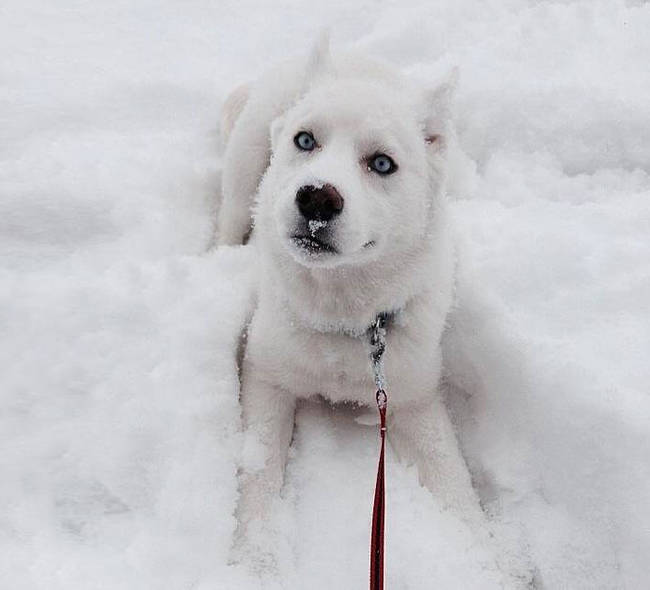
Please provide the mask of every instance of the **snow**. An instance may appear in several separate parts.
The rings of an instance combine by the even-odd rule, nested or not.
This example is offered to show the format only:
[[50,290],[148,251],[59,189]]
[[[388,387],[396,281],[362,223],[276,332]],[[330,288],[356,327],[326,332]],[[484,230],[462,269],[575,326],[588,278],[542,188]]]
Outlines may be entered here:
[[[240,328],[250,310],[255,264],[246,248],[211,249],[219,181],[218,107],[232,87],[262,71],[270,61],[305,52],[323,24],[331,25],[335,45],[352,45],[394,62],[424,80],[457,63],[461,73],[457,113],[460,145],[468,157],[455,162],[453,212],[459,240],[458,304],[445,339],[446,389],[473,476],[514,576],[532,571],[538,588],[644,588],[650,573],[650,398],[650,101],[650,4],[615,0],[536,2],[522,0],[354,3],[337,0],[323,4],[238,2],[104,4],[7,0],[1,9],[0,210],[0,404],[0,581],[9,588],[256,588],[273,586],[227,563],[237,492],[237,467],[258,460],[254,442],[241,440],[237,395],[236,352]],[[354,410],[307,403],[300,408],[284,493],[272,515],[285,588],[363,587],[366,582],[370,507],[378,447],[376,426]],[[499,587],[489,551],[418,486],[414,469],[400,464],[388,449],[387,586],[394,589]]]
[[325,220],[310,219],[308,223],[309,232],[313,238],[317,232],[328,225],[328,222]]

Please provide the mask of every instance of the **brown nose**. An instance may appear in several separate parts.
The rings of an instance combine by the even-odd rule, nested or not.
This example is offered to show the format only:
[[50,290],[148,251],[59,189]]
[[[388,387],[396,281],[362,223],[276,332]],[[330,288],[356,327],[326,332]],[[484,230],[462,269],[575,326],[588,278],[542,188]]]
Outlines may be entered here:
[[341,212],[344,205],[344,200],[334,186],[326,184],[321,187],[317,188],[311,185],[302,186],[297,192],[296,197],[296,203],[300,212],[305,219],[310,220],[328,221]]

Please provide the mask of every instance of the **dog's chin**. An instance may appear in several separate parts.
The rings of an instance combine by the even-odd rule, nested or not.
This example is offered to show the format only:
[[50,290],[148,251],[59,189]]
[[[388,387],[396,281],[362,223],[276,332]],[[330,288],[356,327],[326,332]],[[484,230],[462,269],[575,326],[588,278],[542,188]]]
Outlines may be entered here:
[[290,235],[285,243],[293,259],[303,266],[315,268],[332,268],[348,264],[363,263],[375,258],[378,244],[375,240],[369,240],[352,253],[342,251],[339,245],[318,235],[314,236],[302,234],[298,232]]
[[343,258],[339,249],[335,244],[323,238],[307,234],[293,233],[288,238],[287,243],[290,252],[293,258],[299,263],[304,266],[319,267],[329,267],[338,265]]

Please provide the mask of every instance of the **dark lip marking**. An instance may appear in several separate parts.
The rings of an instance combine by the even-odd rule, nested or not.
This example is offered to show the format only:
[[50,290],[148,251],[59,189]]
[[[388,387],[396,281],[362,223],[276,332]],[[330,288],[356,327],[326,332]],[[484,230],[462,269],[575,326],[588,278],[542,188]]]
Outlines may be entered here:
[[291,238],[291,242],[296,246],[312,254],[314,254],[326,252],[332,254],[339,253],[333,246],[314,237],[305,235],[293,235]]
[[363,245],[364,250],[366,248],[370,248],[376,245],[376,242],[373,240],[371,240],[367,242]]

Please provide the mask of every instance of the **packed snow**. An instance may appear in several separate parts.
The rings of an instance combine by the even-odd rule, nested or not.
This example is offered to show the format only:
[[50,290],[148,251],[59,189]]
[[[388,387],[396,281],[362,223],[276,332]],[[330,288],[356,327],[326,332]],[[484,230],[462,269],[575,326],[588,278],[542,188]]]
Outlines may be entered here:
[[462,446],[501,553],[498,557],[419,486],[414,468],[400,463],[389,448],[387,471],[387,587],[395,590],[517,587],[518,582],[538,588],[643,589],[650,578],[650,219],[650,4],[617,0],[548,1],[496,0],[277,2],[58,2],[6,0],[0,10],[0,327],[0,446],[0,587],[10,589],[131,588],[364,588],[367,584],[369,522],[378,446],[376,425],[358,410],[310,402],[300,405],[284,491],[271,516],[280,560],[278,578],[261,578],[228,561],[237,497],[237,466],[257,458],[240,433],[236,361],[239,335],[252,307],[256,263],[247,248],[213,248],[220,179],[219,107],[231,89],[274,61],[306,52],[323,25],[331,26],[334,46],[358,48],[394,63],[424,81],[457,64],[461,72],[456,117],[462,157],[455,159],[450,187],[458,246],[458,299],[444,342],[445,388]]

